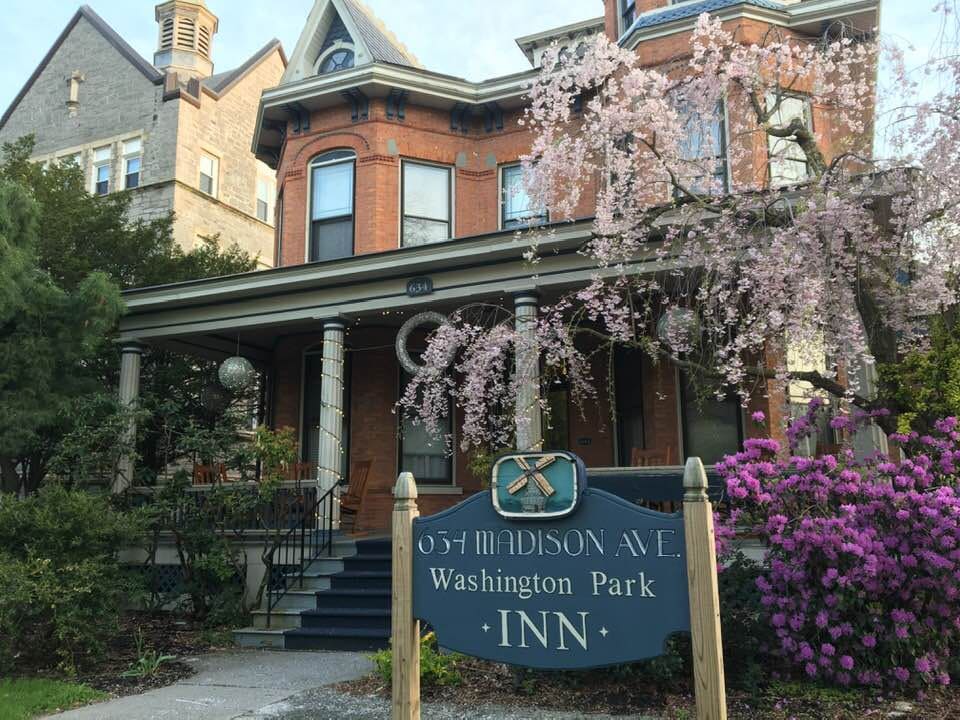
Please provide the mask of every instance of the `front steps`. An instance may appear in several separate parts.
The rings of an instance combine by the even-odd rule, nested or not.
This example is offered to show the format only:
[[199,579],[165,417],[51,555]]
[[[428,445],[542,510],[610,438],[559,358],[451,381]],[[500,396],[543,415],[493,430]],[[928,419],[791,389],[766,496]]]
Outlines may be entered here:
[[391,546],[388,538],[354,541],[337,541],[334,546],[334,557],[317,559],[305,569],[303,590],[297,581],[270,614],[270,629],[266,627],[266,609],[261,609],[253,612],[254,626],[234,631],[235,640],[240,646],[297,650],[320,649],[355,650],[372,650],[386,647],[389,643],[391,619]]

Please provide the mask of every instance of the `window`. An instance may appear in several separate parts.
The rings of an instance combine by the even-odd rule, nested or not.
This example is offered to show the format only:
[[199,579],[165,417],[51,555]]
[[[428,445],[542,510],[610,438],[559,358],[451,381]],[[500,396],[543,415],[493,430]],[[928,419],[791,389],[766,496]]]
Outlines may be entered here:
[[63,166],[72,166],[78,168],[82,168],[82,155],[79,151],[75,153],[69,154],[58,158],[58,162]]
[[705,117],[692,110],[680,110],[686,117],[685,124],[686,132],[679,151],[679,157],[684,166],[680,180],[692,191],[704,194],[716,194],[725,192],[727,188],[727,177],[724,120],[724,107],[721,103],[714,114]]
[[452,212],[451,197],[452,173],[450,167],[431,165],[405,161],[402,166],[402,202],[403,212],[401,245],[406,247],[424,245],[447,240],[452,236],[451,219]]
[[347,150],[338,150],[321,155],[311,162],[311,217],[309,261],[313,262],[348,257],[353,254],[354,234],[354,185],[355,153]]
[[[809,175],[805,154],[792,137],[781,138],[768,135],[768,144],[770,179],[771,187],[801,183],[807,180]],[[770,124],[774,127],[786,128],[797,118],[808,129],[813,130],[812,116],[808,98],[792,95],[781,96],[779,106],[770,119]],[[772,93],[767,96],[767,109],[774,107],[778,100]]]
[[[320,415],[323,404],[322,393],[322,346],[307,351],[304,355],[301,437],[302,460],[318,467],[320,456]],[[341,466],[339,470],[342,482],[347,480],[349,465],[350,413],[350,387],[351,365],[348,353],[344,368],[344,386],[343,397],[344,409],[342,417],[341,438]]]
[[332,52],[323,59],[317,74],[325,74],[354,67],[354,51],[348,48],[340,48]]
[[632,25],[636,16],[636,7],[635,0],[618,0],[620,11],[620,34],[625,33]]
[[689,377],[684,373],[680,373],[684,451],[685,457],[700,457],[705,465],[715,464],[728,454],[732,454],[738,451],[743,440],[742,413],[739,401],[734,397],[718,400],[712,390],[704,396],[691,387]]
[[200,158],[200,173],[199,186],[201,191],[206,194],[211,196],[216,197],[218,188],[219,164],[219,160],[213,156],[204,154]]
[[110,181],[112,158],[112,149],[109,145],[95,149],[93,155],[93,193],[99,196],[106,196],[110,191]]
[[256,211],[257,218],[266,223],[270,222],[271,199],[275,191],[275,181],[265,178],[258,178],[257,182]]
[[131,189],[139,187],[142,162],[142,141],[138,138],[124,142],[123,146],[124,160],[124,189]]
[[633,450],[648,450],[647,445],[644,420],[643,385],[642,379],[649,376],[650,366],[643,350],[620,347],[614,349],[614,366],[617,444],[617,465],[623,467],[633,466]]
[[[405,413],[401,415],[400,426],[400,472],[411,472],[419,485],[451,485],[453,481],[453,458],[447,451],[447,439],[452,433],[452,418],[453,408],[452,402],[438,437],[430,435],[422,423],[416,423],[407,417]],[[402,398],[410,378],[408,374],[401,370],[400,396]],[[411,353],[416,360],[416,354]]]
[[568,386],[562,382],[557,382],[550,386],[546,393],[546,400],[549,412],[544,414],[542,421],[543,433],[543,446],[545,450],[565,450],[570,447],[569,430],[570,425],[569,418],[569,393]]
[[538,224],[546,222],[548,218],[546,210],[542,208],[531,208],[531,201],[524,186],[522,169],[522,165],[512,165],[501,168],[501,224],[503,228],[517,227]]

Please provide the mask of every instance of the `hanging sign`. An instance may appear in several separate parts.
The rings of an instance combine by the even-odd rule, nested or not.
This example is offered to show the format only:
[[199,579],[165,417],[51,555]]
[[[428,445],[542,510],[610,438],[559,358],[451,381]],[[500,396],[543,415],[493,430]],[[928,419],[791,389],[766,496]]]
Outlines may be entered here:
[[527,453],[502,456],[493,466],[490,493],[478,494],[447,511],[413,521],[413,616],[434,628],[441,646],[477,657],[527,667],[550,669],[588,668],[630,662],[662,654],[667,636],[690,627],[683,515],[660,513],[640,507],[606,492],[585,487],[586,475],[582,461],[569,453]]

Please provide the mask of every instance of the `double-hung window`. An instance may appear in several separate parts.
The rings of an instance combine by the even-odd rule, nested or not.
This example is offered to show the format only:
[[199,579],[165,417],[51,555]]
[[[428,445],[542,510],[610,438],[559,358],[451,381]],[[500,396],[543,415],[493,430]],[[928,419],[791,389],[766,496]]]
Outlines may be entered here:
[[335,150],[319,156],[311,162],[311,193],[309,262],[322,261],[352,256],[354,247],[354,190],[355,152],[347,150]]
[[452,174],[451,167],[404,161],[402,165],[402,230],[401,245],[405,247],[424,245],[447,240],[452,237]]
[[261,177],[257,179],[256,192],[256,215],[259,220],[266,223],[270,222],[271,199],[274,193],[274,181]]
[[199,169],[199,187],[202,192],[213,197],[217,197],[219,172],[219,159],[209,154],[202,154],[200,158]]
[[679,150],[679,158],[681,162],[680,180],[690,191],[702,194],[723,194],[727,189],[727,171],[724,123],[724,105],[720,103],[712,114],[705,116],[692,109],[682,109],[680,113],[684,116],[685,134]]
[[618,0],[620,20],[619,18],[620,25],[619,34],[622,35],[631,27],[636,17],[636,5],[635,0]]
[[112,146],[104,146],[93,151],[93,193],[99,196],[104,196],[110,193],[110,181],[112,165]]
[[524,185],[523,178],[522,166],[518,164],[501,167],[501,227],[505,229],[540,224],[546,222],[548,218],[546,210],[541,207],[534,207]]
[[134,138],[123,143],[124,166],[124,189],[131,189],[139,187],[141,178],[142,160],[142,143],[140,138]]
[[[768,134],[768,144],[770,183],[773,187],[802,183],[809,178],[809,170],[805,154],[793,137],[780,138]],[[797,119],[807,130],[813,130],[812,116],[809,99],[798,95],[781,95],[777,104],[777,96],[771,93],[767,98],[767,109],[775,108],[769,120],[770,125],[775,128],[786,129]]]

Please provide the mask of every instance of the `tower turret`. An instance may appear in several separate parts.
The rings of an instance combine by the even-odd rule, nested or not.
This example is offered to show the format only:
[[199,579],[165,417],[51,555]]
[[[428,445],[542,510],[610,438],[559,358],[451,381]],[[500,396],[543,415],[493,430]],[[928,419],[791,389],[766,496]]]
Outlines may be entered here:
[[154,56],[154,64],[159,70],[176,73],[184,79],[209,77],[213,73],[212,48],[213,37],[218,28],[218,18],[209,11],[204,0],[170,0],[156,5],[156,20],[159,26],[159,36],[158,49]]

